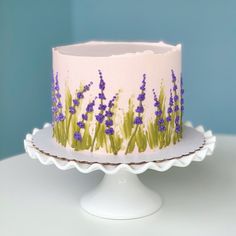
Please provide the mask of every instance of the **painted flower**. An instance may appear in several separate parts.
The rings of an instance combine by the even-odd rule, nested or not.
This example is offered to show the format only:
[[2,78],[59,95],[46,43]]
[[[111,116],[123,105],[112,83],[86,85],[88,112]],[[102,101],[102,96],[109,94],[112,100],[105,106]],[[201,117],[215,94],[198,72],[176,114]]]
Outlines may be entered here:
[[80,131],[79,133],[78,131],[74,133],[74,139],[78,141],[82,141],[82,137]]
[[114,129],[111,127],[110,127],[106,129],[105,132],[107,135],[113,135],[114,133]]
[[134,120],[134,124],[139,125],[143,123],[142,119],[141,114],[142,113],[144,112],[144,108],[142,103],[145,99],[145,95],[146,83],[146,74],[143,74],[142,86],[141,84],[140,89],[141,93],[138,95],[137,100],[139,101],[139,105],[137,107],[135,111],[136,111],[137,115]]
[[139,125],[143,123],[142,118],[143,117],[138,117],[140,116],[136,117],[135,116],[134,124]]

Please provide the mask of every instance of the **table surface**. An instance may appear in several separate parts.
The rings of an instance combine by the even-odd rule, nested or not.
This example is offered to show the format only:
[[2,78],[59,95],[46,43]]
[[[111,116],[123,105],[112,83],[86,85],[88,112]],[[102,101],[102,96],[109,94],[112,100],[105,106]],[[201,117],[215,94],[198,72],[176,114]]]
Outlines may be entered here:
[[200,236],[208,235],[221,236],[225,232],[227,236],[236,235],[236,136],[217,135],[216,149],[214,155],[206,158],[203,162],[195,162],[186,168],[173,167],[169,170],[163,173],[150,170],[139,176],[142,182],[154,190],[159,192],[165,202],[160,211],[150,216],[134,220],[105,220],[90,215],[82,211],[79,206],[79,200],[80,196],[94,186],[101,180],[103,173],[98,171],[88,174],[79,173],[76,169],[61,171],[53,165],[47,166],[40,164],[38,160],[33,160],[24,154],[0,161],[0,236],[20,235],[25,236],[72,235],[113,235],[156,235],[183,235]]

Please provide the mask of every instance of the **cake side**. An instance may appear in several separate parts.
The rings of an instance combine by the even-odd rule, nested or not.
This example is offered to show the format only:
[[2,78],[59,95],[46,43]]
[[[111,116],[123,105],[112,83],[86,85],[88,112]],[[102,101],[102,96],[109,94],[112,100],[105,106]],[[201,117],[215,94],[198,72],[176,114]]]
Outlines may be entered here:
[[133,43],[94,42],[82,44],[53,48],[52,106],[53,122],[53,135],[57,142],[64,146],[73,148],[78,151],[88,151],[113,154],[124,153],[148,152],[159,148],[163,148],[180,140],[182,136],[182,130],[183,92],[181,74],[181,45],[173,46],[162,43]]

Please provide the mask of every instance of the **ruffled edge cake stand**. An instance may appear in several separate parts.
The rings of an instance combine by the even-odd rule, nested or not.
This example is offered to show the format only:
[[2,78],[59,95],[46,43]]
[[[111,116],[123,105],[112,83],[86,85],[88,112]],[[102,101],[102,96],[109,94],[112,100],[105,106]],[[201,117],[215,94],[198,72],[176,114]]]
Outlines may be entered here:
[[[82,209],[91,214],[100,217],[110,219],[130,219],[139,218],[155,213],[161,206],[161,199],[158,194],[145,186],[139,179],[137,175],[142,173],[149,169],[163,172],[169,169],[173,166],[184,167],[188,166],[193,161],[203,161],[207,155],[211,155],[214,151],[216,139],[213,135],[211,131],[205,131],[202,125],[194,128],[190,122],[186,122],[185,126],[193,129],[201,133],[204,140],[203,144],[199,148],[179,157],[164,158],[164,159],[139,163],[117,163],[115,164],[99,163],[99,156],[96,163],[89,163],[77,161],[73,159],[62,158],[58,158],[54,155],[40,151],[33,143],[33,137],[41,130],[35,128],[31,134],[27,134],[24,140],[24,148],[31,158],[39,160],[42,164],[47,165],[55,164],[59,169],[64,170],[74,168],[83,173],[89,173],[96,170],[102,170],[105,174],[101,182],[93,189],[81,197],[80,201],[80,205]],[[50,126],[47,122],[44,126],[42,130]]]

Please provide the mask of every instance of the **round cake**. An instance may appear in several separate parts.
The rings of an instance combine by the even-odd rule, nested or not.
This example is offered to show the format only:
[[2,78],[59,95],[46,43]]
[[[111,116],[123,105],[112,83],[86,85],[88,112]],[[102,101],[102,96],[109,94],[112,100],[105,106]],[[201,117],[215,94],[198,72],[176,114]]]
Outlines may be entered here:
[[112,155],[151,152],[176,144],[182,137],[182,121],[184,106],[183,94],[184,92],[181,71],[181,45],[171,45],[160,42],[156,43],[136,42],[89,42],[53,48],[52,102],[52,115],[53,137],[58,143],[66,148],[81,152],[108,153]]

